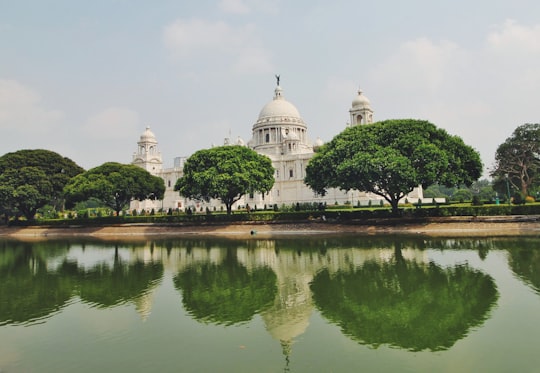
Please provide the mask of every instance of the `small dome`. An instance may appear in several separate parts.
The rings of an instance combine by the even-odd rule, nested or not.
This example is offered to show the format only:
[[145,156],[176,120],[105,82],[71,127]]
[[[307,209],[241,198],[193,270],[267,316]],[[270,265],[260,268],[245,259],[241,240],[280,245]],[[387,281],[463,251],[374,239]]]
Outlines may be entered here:
[[157,142],[156,138],[153,132],[151,131],[149,126],[147,126],[146,129],[140,137],[140,141],[143,142]]
[[324,145],[324,144],[323,140],[319,137],[317,137],[317,138],[314,145],[317,147],[321,147],[320,146]]
[[300,118],[300,115],[298,111],[295,106],[283,98],[282,94],[282,90],[279,85],[275,90],[275,95],[272,101],[265,105],[260,112],[259,116],[259,120],[264,118],[275,117],[289,117]]
[[352,102],[352,107],[355,108],[359,108],[368,107],[370,106],[370,102],[368,98],[365,96],[363,94],[361,90],[360,91],[359,89],[358,94]]

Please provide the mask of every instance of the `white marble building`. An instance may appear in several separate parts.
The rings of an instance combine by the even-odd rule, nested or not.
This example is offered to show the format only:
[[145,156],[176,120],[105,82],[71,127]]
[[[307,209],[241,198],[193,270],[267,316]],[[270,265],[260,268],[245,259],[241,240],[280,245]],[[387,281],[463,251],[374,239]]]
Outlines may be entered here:
[[[233,206],[233,210],[248,204],[252,208],[261,209],[265,207],[291,205],[298,203],[314,203],[364,205],[386,203],[381,197],[371,193],[352,191],[346,192],[336,189],[330,189],[324,197],[313,192],[303,181],[307,164],[314,154],[314,148],[323,145],[320,139],[312,143],[308,137],[308,128],[296,107],[285,99],[278,79],[273,99],[263,107],[252,128],[252,138],[246,145],[240,137],[235,143],[226,137],[224,144],[229,144],[248,146],[260,154],[270,157],[275,170],[275,182],[271,192],[264,194],[247,195]],[[205,202],[188,200],[173,190],[176,180],[182,176],[182,166],[186,158],[175,158],[174,168],[164,169],[161,154],[158,150],[156,138],[148,126],[140,138],[137,151],[133,156],[132,164],[138,165],[151,173],[164,179],[166,190],[163,201],[148,200],[131,202],[130,210],[164,210],[190,207],[198,211],[207,207],[212,211],[224,209],[220,201]],[[373,123],[373,113],[370,102],[359,90],[349,110],[351,120],[349,126]],[[417,188],[409,196],[409,201],[413,202],[422,197],[422,188]]]

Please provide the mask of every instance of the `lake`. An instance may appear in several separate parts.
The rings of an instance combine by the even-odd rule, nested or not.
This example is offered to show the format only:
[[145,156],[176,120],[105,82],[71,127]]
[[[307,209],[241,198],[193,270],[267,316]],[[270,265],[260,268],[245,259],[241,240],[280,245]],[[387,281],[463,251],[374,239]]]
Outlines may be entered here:
[[110,241],[78,238],[29,242],[0,239],[0,372],[117,372],[358,372],[537,372],[540,366],[540,237],[450,239],[406,236],[331,236],[306,235],[275,239],[181,238]]

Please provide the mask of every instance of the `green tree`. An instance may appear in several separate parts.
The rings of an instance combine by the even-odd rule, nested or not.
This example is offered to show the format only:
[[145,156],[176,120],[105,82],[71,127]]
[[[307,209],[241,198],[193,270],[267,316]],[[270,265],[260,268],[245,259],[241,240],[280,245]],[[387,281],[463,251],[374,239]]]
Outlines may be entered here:
[[105,206],[109,207],[115,211],[117,215],[127,206],[132,199],[144,200],[151,196],[157,199],[162,199],[164,194],[165,188],[164,182],[161,178],[152,175],[144,169],[134,165],[127,165],[114,162],[109,162],[91,169],[75,177],[68,183],[64,189],[66,201],[71,204],[82,201],[85,201],[93,197],[101,201]]
[[11,169],[6,170],[0,177],[0,186],[1,190],[0,195],[2,199],[2,204],[6,206],[6,210],[12,211],[17,210],[25,216],[29,221],[34,218],[37,208],[43,206],[50,201],[53,195],[53,188],[45,173],[37,167],[23,167],[19,170]]
[[273,174],[274,170],[269,158],[243,146],[222,146],[198,151],[188,158],[184,167],[184,175],[176,181],[175,190],[185,197],[198,200],[210,201],[210,199],[219,199],[226,205],[227,214],[231,214],[233,204],[247,193],[259,192],[264,193],[270,191],[274,183]]
[[380,196],[390,203],[393,213],[398,214],[398,202],[420,184],[424,188],[436,183],[448,186],[469,185],[480,177],[482,170],[482,164],[478,152],[463,142],[461,138],[451,135],[427,121],[405,119],[403,120],[389,120],[368,125],[361,125],[348,128],[322,147],[309,163],[306,169],[305,183],[318,193],[324,195],[327,188],[338,188],[348,190],[368,191]]
[[39,149],[35,150],[22,150],[15,152],[7,153],[0,158],[0,208],[6,216],[19,212],[29,219],[33,220],[36,210],[49,203],[59,210],[63,205],[62,192],[64,187],[72,177],[84,171],[81,167],[71,160],[51,151]]
[[470,190],[468,189],[459,189],[452,195],[451,200],[460,202],[471,201],[473,196]]
[[529,195],[529,189],[534,185],[538,186],[540,175],[540,124],[525,124],[516,128],[511,136],[502,144],[497,148],[495,156],[495,165],[493,170],[490,175],[495,178],[495,182],[502,193],[504,189],[507,181],[524,196]]

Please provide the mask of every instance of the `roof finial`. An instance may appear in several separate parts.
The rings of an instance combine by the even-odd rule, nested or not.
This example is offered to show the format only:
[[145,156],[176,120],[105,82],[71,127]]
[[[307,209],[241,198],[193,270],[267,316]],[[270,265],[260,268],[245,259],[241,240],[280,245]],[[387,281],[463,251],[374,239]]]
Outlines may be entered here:
[[280,84],[280,75],[275,74],[277,75],[275,75],[277,82],[277,86],[281,85]]

